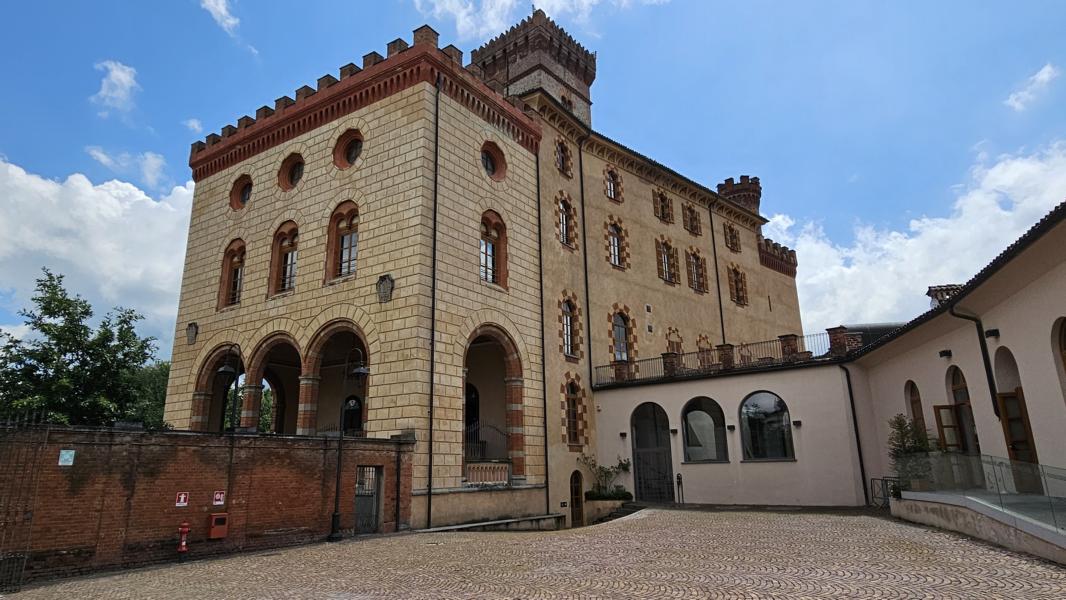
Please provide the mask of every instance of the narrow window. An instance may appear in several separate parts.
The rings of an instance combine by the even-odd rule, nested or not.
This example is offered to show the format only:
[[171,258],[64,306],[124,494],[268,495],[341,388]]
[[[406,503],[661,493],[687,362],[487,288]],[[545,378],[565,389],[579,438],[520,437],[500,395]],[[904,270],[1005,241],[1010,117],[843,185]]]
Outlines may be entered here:
[[555,154],[556,166],[559,171],[568,177],[571,176],[569,149],[564,141],[559,141],[556,145],[556,152]]
[[664,192],[658,191],[653,193],[653,205],[655,216],[665,223],[673,223],[672,202]]
[[694,206],[689,204],[683,205],[683,225],[686,230],[695,235],[700,235],[701,231],[701,226],[700,215]]
[[572,382],[567,384],[566,401],[566,425],[567,441],[569,445],[580,445],[579,420],[579,412],[580,390],[576,383]]
[[734,252],[740,253],[741,249],[740,236],[739,231],[736,227],[729,223],[723,223],[725,243],[727,248]]
[[296,241],[294,236],[291,241],[282,248],[282,271],[278,289],[282,292],[294,289],[295,285],[297,257]]
[[727,276],[729,286],[730,298],[737,305],[743,306],[748,304],[748,294],[746,286],[746,276],[739,268],[735,266],[728,269]]
[[566,356],[573,356],[576,354],[573,334],[574,334],[574,315],[575,311],[572,303],[568,300],[563,303],[562,316],[562,321],[563,351]]
[[496,283],[497,279],[496,274],[496,244],[494,232],[483,227],[480,245],[480,272],[482,280],[492,283]]
[[622,257],[622,234],[621,227],[616,224],[611,224],[608,229],[608,241],[609,261],[613,266],[623,268]]
[[242,255],[235,257],[231,266],[231,275],[229,294],[229,300],[228,304],[232,305],[240,303],[243,280],[243,252]]
[[245,247],[243,241],[238,239],[230,243],[224,254],[221,278],[221,285],[219,303],[220,307],[236,305],[240,303],[243,286]]
[[669,242],[656,240],[657,260],[657,268],[659,277],[668,283],[676,284],[678,280],[678,269],[677,252]]
[[785,403],[778,395],[768,392],[757,392],[747,397],[742,403],[740,411],[743,454],[745,460],[794,460],[790,415]]
[[480,228],[479,255],[479,272],[481,280],[506,287],[506,259],[507,255],[506,242],[506,228],[501,217],[493,211],[487,211],[483,214]]
[[270,294],[276,294],[292,290],[295,286],[297,271],[298,231],[296,223],[288,221],[279,227],[275,235],[272,251]]
[[614,362],[628,362],[630,359],[630,355],[628,338],[629,328],[628,318],[623,313],[616,313],[613,318],[612,325],[613,329],[614,357]]
[[707,292],[706,260],[696,251],[686,252],[687,264],[687,268],[689,279],[689,284],[692,289],[698,292]]
[[572,233],[572,209],[570,203],[564,199],[560,199],[558,204],[559,216],[559,235],[561,243],[568,246],[573,246]]
[[609,200],[618,201],[620,197],[620,182],[617,173],[612,170],[607,172],[605,183],[606,195]]
[[358,247],[358,209],[354,202],[346,201],[335,209],[330,221],[330,229],[328,233],[327,248],[328,256],[327,279],[339,278],[351,276],[356,274]]
[[351,275],[355,273],[356,269],[357,242],[358,234],[353,227],[342,233],[340,239],[340,255],[338,265],[338,276],[342,277]]
[[906,385],[906,394],[910,409],[911,417],[914,422],[921,430],[925,431],[926,429],[921,399],[919,391],[916,385],[913,381],[908,381]]

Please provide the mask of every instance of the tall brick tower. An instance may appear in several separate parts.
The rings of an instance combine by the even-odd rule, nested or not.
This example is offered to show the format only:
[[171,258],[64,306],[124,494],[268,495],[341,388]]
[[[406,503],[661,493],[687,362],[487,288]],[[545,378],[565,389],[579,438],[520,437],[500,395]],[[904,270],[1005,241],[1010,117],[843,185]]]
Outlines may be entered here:
[[485,83],[504,96],[520,96],[532,90],[543,89],[566,107],[586,125],[591,125],[591,108],[590,89],[596,74],[596,56],[576,41],[538,8],[532,15],[472,52],[470,69],[479,74]]

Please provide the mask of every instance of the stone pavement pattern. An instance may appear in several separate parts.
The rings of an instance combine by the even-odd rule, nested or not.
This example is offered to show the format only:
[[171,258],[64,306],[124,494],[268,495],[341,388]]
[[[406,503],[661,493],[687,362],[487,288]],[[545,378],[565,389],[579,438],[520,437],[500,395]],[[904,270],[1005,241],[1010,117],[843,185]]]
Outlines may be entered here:
[[315,545],[67,581],[22,591],[13,600],[56,598],[159,599],[210,598],[242,599],[495,598],[976,598],[1066,599],[1066,568],[959,536],[866,514],[840,514],[797,512],[705,512],[647,509],[628,518],[596,526],[559,532],[449,533],[404,535]]

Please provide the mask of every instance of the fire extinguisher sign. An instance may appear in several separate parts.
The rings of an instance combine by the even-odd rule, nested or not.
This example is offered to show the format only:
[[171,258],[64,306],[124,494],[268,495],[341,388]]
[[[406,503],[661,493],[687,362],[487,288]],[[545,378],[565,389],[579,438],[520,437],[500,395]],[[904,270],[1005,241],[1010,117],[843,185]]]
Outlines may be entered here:
[[225,500],[226,494],[225,490],[219,490],[214,492],[213,497],[213,506],[221,506],[225,504]]
[[177,492],[175,499],[175,507],[188,507],[189,494],[188,492]]

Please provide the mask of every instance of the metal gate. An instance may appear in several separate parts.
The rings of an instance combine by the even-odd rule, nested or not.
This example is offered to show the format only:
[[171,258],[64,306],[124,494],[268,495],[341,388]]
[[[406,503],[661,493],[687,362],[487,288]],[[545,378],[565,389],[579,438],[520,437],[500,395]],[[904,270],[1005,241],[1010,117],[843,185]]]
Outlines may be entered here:
[[357,470],[357,479],[355,497],[355,534],[377,533],[379,529],[382,468],[371,466],[359,466]]
[[37,463],[47,435],[47,429],[36,425],[31,418],[9,419],[0,418],[0,592],[17,592],[21,587],[24,571],[31,547],[31,535],[34,503],[37,485]]
[[636,494],[636,500],[655,503],[669,503],[674,501],[672,475],[671,454],[669,448],[657,448],[641,449],[634,449],[634,466]]

